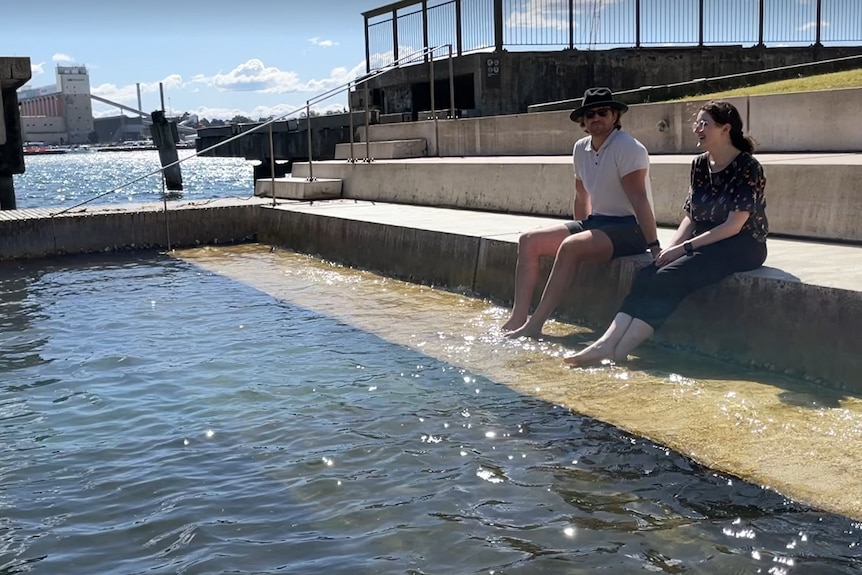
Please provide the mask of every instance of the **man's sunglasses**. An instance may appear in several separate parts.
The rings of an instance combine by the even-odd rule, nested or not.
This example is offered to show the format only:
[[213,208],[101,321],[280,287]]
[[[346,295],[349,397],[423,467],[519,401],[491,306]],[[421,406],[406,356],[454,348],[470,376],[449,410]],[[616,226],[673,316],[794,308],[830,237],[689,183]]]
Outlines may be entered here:
[[587,110],[584,114],[585,119],[592,119],[597,115],[604,118],[610,113],[610,108],[601,108],[599,109],[593,109]]

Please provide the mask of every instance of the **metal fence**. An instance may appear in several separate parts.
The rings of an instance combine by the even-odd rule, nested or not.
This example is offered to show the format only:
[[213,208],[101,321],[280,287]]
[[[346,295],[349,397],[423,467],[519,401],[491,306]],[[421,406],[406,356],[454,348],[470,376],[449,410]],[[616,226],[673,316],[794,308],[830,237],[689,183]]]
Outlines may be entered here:
[[551,49],[604,49],[618,47],[634,47],[736,45],[751,46],[862,45],[862,0],[404,0],[365,13],[367,70],[376,69],[398,58],[398,54],[418,51],[433,45],[448,44],[455,46],[457,55],[484,50]]

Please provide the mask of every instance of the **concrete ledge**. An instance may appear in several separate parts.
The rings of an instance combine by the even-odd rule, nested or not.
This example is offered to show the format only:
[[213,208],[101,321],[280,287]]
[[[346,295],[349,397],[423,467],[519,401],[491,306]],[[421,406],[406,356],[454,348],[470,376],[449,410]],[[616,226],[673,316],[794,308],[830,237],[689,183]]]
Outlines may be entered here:
[[[771,239],[768,266],[774,261],[784,264],[778,269],[770,267],[734,276],[689,297],[657,335],[655,340],[720,357],[817,380],[862,393],[862,335],[856,326],[862,325],[862,248]],[[454,289],[468,288],[477,295],[503,302],[511,301],[518,234],[560,220],[425,207],[361,202],[336,201],[262,208],[258,240],[409,280]],[[623,258],[606,265],[583,266],[568,298],[559,309],[558,317],[604,328],[628,290],[634,272],[649,261],[648,256]],[[804,265],[808,260],[824,265],[854,266],[860,271],[837,282]],[[665,242],[673,230],[661,230]]]
[[[310,200],[333,199],[341,196],[342,188],[342,180],[335,178],[317,178],[310,180],[303,177],[274,178],[274,197],[279,199]],[[273,198],[273,178],[255,180],[255,196]]]
[[[315,162],[314,174],[343,180],[342,197],[352,199],[570,218],[573,192],[573,169],[569,156],[421,158],[409,160],[380,160],[370,164],[337,162]],[[799,155],[757,154],[767,176],[767,212],[772,233],[794,237],[855,242],[862,242],[862,228],[856,220],[856,214],[862,213],[862,154],[813,154]],[[691,155],[651,156],[651,178],[656,216],[659,225],[676,226],[680,221],[683,203],[689,186]],[[293,166],[294,175],[300,177],[308,173],[308,163],[298,163]]]
[[57,255],[140,249],[192,246],[210,243],[237,243],[255,238],[257,232],[258,206],[265,201],[218,200],[210,202],[188,202],[178,205],[172,205],[166,214],[160,204],[137,204],[116,208],[83,208],[54,217],[55,210],[44,209],[7,211],[0,214],[0,260],[11,259],[36,258]]
[[[427,142],[423,139],[410,139],[408,140],[392,140],[367,142],[355,142],[353,146],[353,159],[369,157],[373,159],[388,159],[415,158],[427,156]],[[349,143],[338,143],[335,150],[335,160],[351,159]]]

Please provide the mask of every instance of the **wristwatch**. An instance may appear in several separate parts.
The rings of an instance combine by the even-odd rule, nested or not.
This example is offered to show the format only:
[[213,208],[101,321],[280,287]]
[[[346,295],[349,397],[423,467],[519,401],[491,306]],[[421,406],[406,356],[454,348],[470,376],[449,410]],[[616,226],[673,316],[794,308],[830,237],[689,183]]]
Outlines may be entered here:
[[684,250],[687,255],[691,255],[694,253],[694,249],[690,241],[684,241],[683,246]]
[[660,242],[657,238],[656,240],[647,244],[647,248],[650,249],[654,248],[655,247],[662,247],[660,246]]

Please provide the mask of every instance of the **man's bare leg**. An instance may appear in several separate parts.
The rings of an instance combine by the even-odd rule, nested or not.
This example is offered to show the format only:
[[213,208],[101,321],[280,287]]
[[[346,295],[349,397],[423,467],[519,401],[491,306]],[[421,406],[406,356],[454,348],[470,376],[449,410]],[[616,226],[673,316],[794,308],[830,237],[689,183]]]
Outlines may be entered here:
[[542,256],[549,256],[555,254],[564,240],[571,235],[566,225],[558,225],[522,234],[519,240],[515,278],[514,301],[510,318],[500,327],[504,331],[511,331],[524,325],[528,318],[534,291],[538,282]]
[[615,358],[615,350],[632,323],[633,318],[626,313],[617,313],[610,325],[603,335],[595,342],[574,355],[564,358],[564,364],[575,367],[586,367],[600,364],[603,360]]
[[564,298],[570,286],[578,264],[583,262],[596,263],[609,261],[613,254],[613,246],[609,237],[599,230],[589,230],[568,236],[562,243],[557,251],[555,261],[539,304],[534,313],[522,326],[507,333],[505,337],[514,338],[523,336],[532,337],[540,335],[544,324]]

